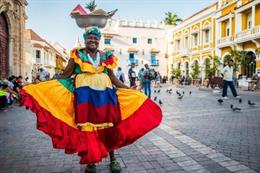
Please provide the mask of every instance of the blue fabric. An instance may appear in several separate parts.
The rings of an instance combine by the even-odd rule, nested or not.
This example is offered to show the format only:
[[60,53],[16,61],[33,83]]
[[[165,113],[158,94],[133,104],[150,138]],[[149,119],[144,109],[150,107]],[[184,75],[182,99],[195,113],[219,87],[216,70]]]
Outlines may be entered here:
[[86,103],[90,103],[98,107],[100,107],[109,104],[117,105],[118,102],[116,94],[116,89],[105,88],[107,89],[103,91],[102,91],[91,89],[90,87],[86,86],[83,87],[75,88],[74,93],[76,97],[76,102],[77,104]]
[[223,97],[227,96],[227,90],[228,86],[229,86],[234,97],[238,96],[237,95],[237,93],[233,83],[233,81],[228,81],[224,80],[224,84],[222,96]]
[[151,97],[151,81],[149,79],[145,79],[144,83],[144,87],[145,95],[149,97],[150,99]]

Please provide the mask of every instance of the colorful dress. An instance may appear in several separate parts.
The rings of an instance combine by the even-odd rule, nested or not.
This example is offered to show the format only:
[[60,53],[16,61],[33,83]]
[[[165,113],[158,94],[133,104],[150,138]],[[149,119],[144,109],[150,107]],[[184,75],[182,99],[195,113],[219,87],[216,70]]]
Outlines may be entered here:
[[60,79],[48,81],[37,84],[31,84],[21,88],[22,104],[30,108],[37,116],[37,128],[50,136],[52,140],[54,148],[65,149],[66,154],[77,153],[81,158],[80,163],[83,164],[97,163],[107,156],[108,152],[130,144],[160,124],[162,117],[161,109],[155,103],[140,92],[136,90],[119,88],[114,88],[108,75],[108,69],[114,69],[117,64],[117,58],[110,52],[105,52],[104,56],[100,57],[100,61],[99,66],[95,67],[89,57],[83,53],[83,50],[77,49],[71,50],[71,57],[74,61],[76,65],[74,69],[75,78]]

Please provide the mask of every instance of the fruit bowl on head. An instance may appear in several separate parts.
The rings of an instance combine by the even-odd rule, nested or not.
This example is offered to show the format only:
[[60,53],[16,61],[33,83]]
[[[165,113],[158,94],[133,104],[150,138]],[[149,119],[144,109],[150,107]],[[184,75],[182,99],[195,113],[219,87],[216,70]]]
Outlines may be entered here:
[[71,14],[71,17],[75,19],[77,25],[81,28],[85,28],[91,26],[96,26],[100,28],[104,28],[106,26],[107,20],[113,16],[117,10],[117,9],[115,10],[110,12],[104,13],[96,13],[84,15],[78,14]]

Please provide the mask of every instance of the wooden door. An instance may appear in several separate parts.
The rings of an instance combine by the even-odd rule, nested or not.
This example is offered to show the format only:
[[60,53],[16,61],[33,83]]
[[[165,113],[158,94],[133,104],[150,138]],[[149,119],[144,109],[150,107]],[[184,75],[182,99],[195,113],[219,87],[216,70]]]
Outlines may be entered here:
[[8,77],[9,69],[8,50],[8,28],[5,16],[1,12],[0,17],[0,78],[6,78]]

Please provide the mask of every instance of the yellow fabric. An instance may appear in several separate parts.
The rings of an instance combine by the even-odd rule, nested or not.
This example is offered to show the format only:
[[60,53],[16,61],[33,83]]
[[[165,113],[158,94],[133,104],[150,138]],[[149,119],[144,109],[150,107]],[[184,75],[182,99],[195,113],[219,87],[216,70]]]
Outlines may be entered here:
[[[30,84],[22,88],[35,99],[41,107],[48,111],[56,118],[60,120],[70,126],[74,128],[78,129],[77,125],[74,120],[75,115],[74,114],[74,97],[72,93],[56,80],[52,80],[50,81],[42,82],[38,84]],[[147,98],[144,94],[139,91],[130,89],[121,89],[121,88],[117,90],[117,94],[120,107],[121,115],[122,120],[129,118],[144,102]],[[99,129],[112,127],[109,124],[93,125],[90,123],[83,125],[80,129],[83,131],[88,131],[90,132]]]
[[31,84],[24,87],[22,88],[35,99],[41,107],[50,112],[55,118],[59,119],[72,127],[77,128],[77,127],[74,120],[74,107],[73,103],[74,98],[73,93],[72,93],[56,80],[52,80],[50,81],[42,82],[38,84]]
[[119,88],[117,92],[118,100],[120,104],[121,116],[122,120],[124,120],[131,116],[145,101],[147,98],[147,96],[142,93],[141,92],[136,90],[130,89]]
[[92,131],[93,129],[95,130],[99,130],[107,128],[113,127],[113,123],[109,123],[95,124],[87,122],[88,123],[80,123],[76,125],[83,131]]
[[71,57],[74,61],[76,63],[80,66],[82,72],[97,73],[102,73],[104,71],[105,67],[112,70],[113,69],[117,66],[117,64],[118,58],[113,55],[113,64],[109,65],[108,65],[103,62],[101,64],[97,69],[91,64],[87,62],[83,62],[81,58],[76,54],[77,50],[80,50],[78,49],[73,49],[70,54]]
[[83,73],[76,76],[75,86],[76,88],[84,86],[89,86],[91,88],[98,90],[105,90],[107,87],[112,89],[113,87],[108,75],[104,73],[94,74],[87,73]]

